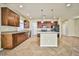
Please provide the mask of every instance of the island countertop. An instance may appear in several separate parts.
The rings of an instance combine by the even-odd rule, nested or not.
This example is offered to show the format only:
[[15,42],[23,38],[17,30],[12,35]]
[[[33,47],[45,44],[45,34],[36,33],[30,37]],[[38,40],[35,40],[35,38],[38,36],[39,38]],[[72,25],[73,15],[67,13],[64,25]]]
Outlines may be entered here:
[[46,33],[58,33],[60,32],[50,31],[43,31],[40,30],[36,32],[39,33],[43,33],[41,34]]

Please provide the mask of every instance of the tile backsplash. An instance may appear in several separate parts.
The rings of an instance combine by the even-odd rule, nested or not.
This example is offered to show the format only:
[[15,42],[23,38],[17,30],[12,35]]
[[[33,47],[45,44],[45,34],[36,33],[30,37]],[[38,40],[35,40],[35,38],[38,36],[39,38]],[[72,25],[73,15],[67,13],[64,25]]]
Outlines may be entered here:
[[0,26],[0,30],[1,32],[8,31],[17,31],[17,29],[18,27],[6,26]]

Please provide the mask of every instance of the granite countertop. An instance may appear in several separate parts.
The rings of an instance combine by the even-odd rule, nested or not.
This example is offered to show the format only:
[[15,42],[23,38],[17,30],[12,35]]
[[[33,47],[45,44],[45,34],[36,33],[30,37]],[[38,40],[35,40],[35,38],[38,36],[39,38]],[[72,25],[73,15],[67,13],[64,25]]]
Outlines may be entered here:
[[30,31],[4,31],[6,32],[1,32],[1,34],[12,34],[21,33],[25,32],[28,33]]
[[43,31],[39,30],[39,31],[36,32],[39,33],[60,33],[58,32],[53,31],[47,30],[49,31]]

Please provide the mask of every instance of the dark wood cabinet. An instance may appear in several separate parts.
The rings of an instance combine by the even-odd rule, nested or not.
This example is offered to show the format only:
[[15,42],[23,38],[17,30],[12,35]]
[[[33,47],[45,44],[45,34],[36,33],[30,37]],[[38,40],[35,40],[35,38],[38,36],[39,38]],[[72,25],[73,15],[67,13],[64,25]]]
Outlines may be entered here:
[[19,27],[20,19],[19,15],[14,12],[13,11],[6,7],[2,7],[1,10],[1,16],[2,20],[1,18],[1,24],[7,26],[14,26]]
[[42,21],[38,21],[37,24],[37,28],[43,28],[43,26],[47,26],[45,27],[50,28],[55,25],[58,24],[58,21],[52,21],[54,22],[50,21],[43,21],[43,24]]
[[[14,39],[14,44],[17,45],[21,43],[27,39],[28,39],[28,34],[24,33],[18,33],[13,35]],[[15,43],[15,41],[16,41],[16,42]]]
[[43,21],[43,23],[40,21],[37,22],[37,27],[39,28],[43,28],[43,26],[46,26],[47,28],[51,28],[52,24],[51,21]]
[[1,36],[2,48],[7,49],[11,49],[22,43],[24,41],[28,39],[28,33],[22,32],[23,33],[10,34],[1,34]]

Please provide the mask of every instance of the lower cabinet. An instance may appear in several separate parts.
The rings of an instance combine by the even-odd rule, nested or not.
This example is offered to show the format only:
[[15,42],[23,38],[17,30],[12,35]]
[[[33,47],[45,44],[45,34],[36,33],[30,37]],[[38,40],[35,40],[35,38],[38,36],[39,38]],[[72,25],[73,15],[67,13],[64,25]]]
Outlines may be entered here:
[[28,33],[22,32],[23,33],[10,34],[2,34],[1,36],[2,48],[4,48],[8,49],[16,47],[18,45],[24,41],[28,39]]

